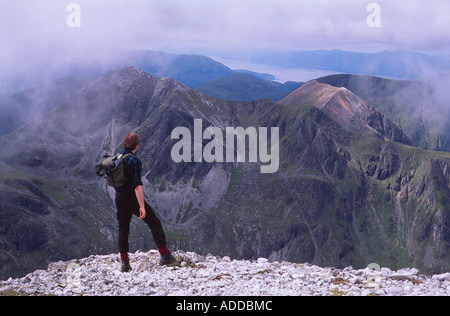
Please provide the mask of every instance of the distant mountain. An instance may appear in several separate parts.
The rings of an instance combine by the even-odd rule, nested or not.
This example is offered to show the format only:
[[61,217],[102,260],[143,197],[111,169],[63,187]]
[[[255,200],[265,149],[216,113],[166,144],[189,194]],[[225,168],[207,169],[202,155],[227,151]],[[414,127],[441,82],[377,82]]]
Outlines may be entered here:
[[[69,51],[62,51],[37,48],[30,52],[21,52],[14,61],[9,61],[7,65],[2,65],[4,69],[0,74],[0,92],[7,93],[21,92],[29,89],[51,84],[57,80],[65,78],[91,78],[123,66],[135,66],[157,77],[171,77],[189,87],[194,88],[204,83],[233,73],[234,71],[222,64],[206,56],[185,54],[171,54],[162,52],[146,50],[136,51],[96,51],[74,55]],[[249,70],[239,70],[239,72],[249,72],[264,79],[271,79],[270,75],[253,73]]]
[[275,102],[276,102],[295,89],[299,87],[302,83],[289,82],[282,84],[274,81],[264,80],[247,73],[234,73],[222,77],[218,79],[207,82],[197,87],[195,89],[220,99],[236,101],[252,101],[267,98]]
[[[428,151],[389,140],[391,133],[367,135],[372,120],[363,121],[364,115],[373,113],[366,103],[348,90],[315,83],[301,87],[285,100],[298,100],[285,106],[266,99],[248,102],[224,101],[193,90],[170,78],[157,78],[135,67],[122,67],[98,77],[70,96],[60,105],[0,139],[0,278],[8,278],[46,267],[49,262],[116,252],[117,237],[113,192],[94,173],[94,165],[105,154],[120,151],[123,134],[134,130],[142,136],[138,154],[143,160],[143,178],[146,198],[159,214],[167,230],[171,248],[247,259],[264,257],[279,261],[304,262],[325,266],[364,268],[372,262],[395,269],[406,266],[420,268],[423,272],[450,271],[450,154]],[[194,134],[194,119],[203,119],[203,129],[213,125],[224,131],[227,126],[279,127],[280,169],[274,174],[260,174],[261,163],[175,163],[171,158],[171,150],[176,141],[170,138],[175,127],[186,127]],[[134,219],[131,250],[154,248],[151,236],[143,223]],[[338,118],[354,115],[356,121]]]
[[[170,77],[188,86],[192,87],[235,73],[231,69],[207,57],[198,55],[179,55],[153,51],[111,52],[94,53],[90,56],[73,57],[61,56],[58,52],[35,50],[31,59],[26,52],[18,56],[17,65],[11,64],[6,66],[13,74],[0,73],[0,89],[13,92],[0,94],[0,135],[4,135],[16,129],[38,116],[62,104],[65,100],[98,76],[103,73],[125,65],[136,66],[158,77]],[[266,79],[266,74],[260,75]],[[28,60],[35,60],[34,64]],[[49,64],[48,60],[55,60]]]
[[407,51],[386,51],[378,53],[365,53],[337,50],[318,50],[314,51],[287,52],[267,53],[261,53],[257,54],[251,58],[252,62],[274,65],[281,65],[287,67],[317,69],[333,71],[340,73],[353,74],[360,74],[385,77],[399,79],[409,79],[426,78],[444,73],[450,70],[450,60],[419,53]]
[[[195,88],[205,83],[236,72],[247,72],[261,79],[273,80],[273,74],[259,74],[247,69],[234,70],[208,57],[194,54],[173,54],[162,52],[146,50],[134,51],[119,51],[115,50],[101,51],[73,52],[71,48],[63,51],[50,47],[19,51],[11,59],[4,61],[0,75],[0,93],[14,93],[49,84],[59,79],[68,78],[90,78],[122,66],[134,66],[158,77],[171,77],[191,88]],[[450,71],[450,59],[406,51],[399,51],[375,53],[362,53],[338,50],[320,50],[313,51],[266,53],[262,52],[249,57],[248,62],[287,67],[325,70],[340,73],[369,75],[400,79],[411,79],[432,77]]]
[[180,82],[189,87],[194,88],[206,82],[217,79],[226,75],[233,73],[231,69],[220,63],[208,57],[199,55],[173,54],[151,51],[138,51],[124,54],[120,59],[122,66],[135,66],[157,77],[170,77]]
[[300,87],[278,102],[282,105],[295,106],[306,104],[316,107],[341,126],[368,136],[374,136],[382,139],[395,141],[408,145],[413,145],[413,142],[404,134],[402,130],[398,127],[384,115],[376,110],[368,103],[345,88],[338,88],[313,80]]
[[449,75],[444,75],[422,80],[395,80],[369,76],[341,75],[334,75],[317,79],[318,82],[329,84],[336,87],[345,87],[374,106],[379,111],[383,113],[402,128],[407,136],[417,145],[425,149],[450,152],[450,90],[448,89]]
[[261,74],[244,70],[233,70],[207,57],[198,55],[180,55],[149,51],[120,53],[107,63],[98,64],[92,61],[88,62],[84,65],[79,65],[83,60],[75,62],[57,73],[47,75],[56,77],[66,75],[72,75],[76,77],[55,80],[47,83],[43,86],[25,90],[21,92],[0,94],[0,135],[4,135],[23,125],[38,116],[60,105],[70,96],[95,78],[106,69],[123,65],[136,65],[147,72],[159,77],[170,77],[190,87],[194,87],[212,96],[228,100],[245,101],[250,101],[268,98],[277,101],[300,85],[302,83],[290,82],[282,84],[270,80],[271,76],[267,74]]

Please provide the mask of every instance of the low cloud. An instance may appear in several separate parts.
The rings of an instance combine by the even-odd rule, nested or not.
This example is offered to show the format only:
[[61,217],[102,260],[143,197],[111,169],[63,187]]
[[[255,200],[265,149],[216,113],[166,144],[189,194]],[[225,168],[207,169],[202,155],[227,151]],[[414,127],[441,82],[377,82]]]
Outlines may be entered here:
[[[39,0],[3,0],[0,6],[0,37],[3,47],[14,47],[64,44],[74,48],[98,46],[112,46],[120,48],[147,48],[203,46],[213,49],[256,49],[277,47],[281,50],[308,48],[351,48],[363,50],[375,47],[390,49],[441,50],[450,45],[448,30],[450,26],[450,3],[445,0],[375,1],[381,8],[382,28],[369,28],[366,23],[370,1],[350,0],[335,1],[315,0],[154,0],[75,0],[71,1]],[[81,11],[81,28],[70,28],[66,25],[67,7],[71,2],[79,4]]]
[[[450,19],[450,2],[446,0],[417,0],[401,1],[379,0],[342,0],[338,1],[320,0],[112,0],[1,0],[0,5],[0,80],[13,73],[41,77],[39,73],[26,71],[36,64],[60,71],[73,60],[96,55],[92,63],[106,62],[114,50],[134,50],[139,49],[170,50],[180,52],[198,52],[215,56],[224,55],[241,57],[259,51],[269,50],[288,51],[293,50],[338,49],[361,51],[375,51],[403,49],[447,53],[450,47]],[[381,27],[370,28],[366,21],[369,14],[366,7],[373,2],[377,3],[381,9]],[[80,28],[67,26],[68,6],[72,3],[78,4],[80,9]]]

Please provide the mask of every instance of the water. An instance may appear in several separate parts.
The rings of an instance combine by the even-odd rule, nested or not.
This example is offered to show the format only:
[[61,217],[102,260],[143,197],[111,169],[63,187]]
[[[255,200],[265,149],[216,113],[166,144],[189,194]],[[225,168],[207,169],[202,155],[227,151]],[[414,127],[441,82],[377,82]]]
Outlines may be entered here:
[[218,57],[214,57],[213,59],[221,63],[234,70],[244,69],[259,73],[264,73],[273,75],[275,77],[275,81],[282,83],[284,83],[288,81],[305,82],[315,79],[334,74],[336,74],[336,71],[331,71],[315,69],[299,68],[293,66],[275,65],[263,64],[250,62],[245,60],[226,59]]

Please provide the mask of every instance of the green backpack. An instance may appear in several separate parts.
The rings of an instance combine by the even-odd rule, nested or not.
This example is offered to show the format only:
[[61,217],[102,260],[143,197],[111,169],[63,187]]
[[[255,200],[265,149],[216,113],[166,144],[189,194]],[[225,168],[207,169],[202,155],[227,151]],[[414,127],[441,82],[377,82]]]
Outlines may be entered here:
[[125,155],[119,154],[115,156],[105,155],[101,161],[95,166],[96,174],[100,177],[105,177],[108,185],[115,188],[119,188],[126,184],[129,180],[126,176],[124,171],[123,162],[124,158],[131,155],[131,152]]

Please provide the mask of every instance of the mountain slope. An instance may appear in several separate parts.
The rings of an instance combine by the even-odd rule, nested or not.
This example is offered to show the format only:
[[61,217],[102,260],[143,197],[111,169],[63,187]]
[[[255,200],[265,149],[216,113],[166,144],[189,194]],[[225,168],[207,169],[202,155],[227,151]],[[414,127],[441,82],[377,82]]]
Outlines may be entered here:
[[210,252],[247,258],[266,256],[274,260],[289,260],[342,267],[347,265],[362,266],[370,260],[395,267],[413,265],[430,270],[447,269],[449,233],[449,211],[447,205],[449,180],[448,176],[449,156],[438,156],[396,143],[365,137],[343,130],[326,116],[314,108],[298,109],[287,111],[284,107],[267,113],[265,124],[269,117],[284,129],[280,132],[283,137],[280,145],[283,169],[277,174],[269,177],[256,174],[248,165],[232,171],[229,188],[213,213],[203,219],[197,227],[209,227],[199,245],[211,244]]
[[124,65],[136,66],[157,77],[170,77],[180,82],[189,87],[194,88],[206,82],[217,79],[221,77],[232,73],[233,71],[224,65],[208,57],[199,55],[190,55],[182,54],[182,55],[151,51],[135,51],[137,52],[126,53],[119,61]]
[[[123,67],[99,77],[69,98],[59,107],[35,119],[13,133],[0,138],[0,244],[0,276],[6,278],[44,267],[50,262],[96,254],[108,254],[116,251],[115,210],[112,191],[93,173],[93,166],[104,154],[120,151],[122,136],[129,131],[137,131],[141,137],[139,154],[144,164],[143,176],[145,195],[160,216],[167,230],[171,247],[247,259],[261,257],[339,267],[347,266],[364,267],[373,262],[392,267],[416,266],[427,271],[449,270],[450,220],[450,156],[444,153],[430,152],[377,137],[366,136],[367,126],[363,125],[363,131],[344,128],[324,111],[325,107],[305,102],[289,105],[276,104],[267,99],[253,102],[234,102],[220,100],[190,89],[170,78],[160,79],[134,67]],[[214,126],[224,130],[228,126],[279,127],[280,169],[276,174],[260,174],[260,163],[173,163],[171,150],[176,141],[171,139],[173,128],[185,126],[194,134],[194,119],[203,119],[203,128]],[[154,247],[150,234],[140,221],[134,220],[131,237],[132,250]],[[349,109],[366,108],[362,101],[349,96],[349,92],[337,89],[334,95],[349,97],[345,102]],[[304,100],[316,98],[304,93]]]
[[388,140],[388,139],[410,145],[414,144],[404,135],[402,130],[396,126],[384,115],[375,110],[372,106],[345,88],[338,88],[313,80],[294,91],[278,102],[282,105],[292,106],[305,104],[314,106],[320,110],[343,127],[349,129],[362,133],[369,136],[376,136]]
[[75,52],[71,50],[59,50],[43,47],[45,48],[36,48],[30,51],[22,51],[5,63],[4,71],[0,75],[0,93],[19,92],[36,87],[43,86],[62,78],[92,78],[122,66],[133,66],[159,77],[170,77],[192,88],[206,82],[220,78],[234,72],[230,68],[206,56],[187,54],[171,54],[162,52],[145,50],[133,51],[108,50],[102,51]]
[[197,87],[195,89],[220,99],[236,101],[250,101],[259,100],[264,98],[268,98],[275,102],[276,102],[295,89],[302,84],[300,83],[292,83],[282,84],[275,82],[261,79],[246,73],[234,73],[212,81],[207,82]]
[[[83,256],[89,253],[100,253],[116,251],[115,221],[115,207],[111,198],[113,193],[105,187],[105,183],[94,175],[93,167],[104,154],[118,151],[124,134],[131,130],[137,130],[142,136],[142,154],[147,173],[150,168],[152,179],[164,173],[164,181],[181,182],[187,179],[204,177],[212,167],[207,165],[193,167],[170,164],[170,149],[173,144],[170,139],[170,133],[176,126],[193,123],[190,115],[199,111],[193,108],[202,105],[206,115],[213,102],[221,105],[222,101],[196,93],[172,79],[159,79],[133,67],[126,67],[106,74],[86,86],[57,108],[35,119],[16,131],[0,139],[3,149],[0,155],[0,193],[2,197],[0,204],[0,240],[3,246],[0,252],[0,275],[5,276],[23,273],[57,260]],[[169,204],[168,210],[164,210],[164,217],[170,223],[180,210],[189,204],[191,198],[180,195],[175,198],[169,193],[157,197],[160,204]],[[147,248],[153,243],[146,228],[136,222],[135,240],[132,244],[136,247]],[[203,200],[205,205],[208,197],[196,197],[193,188],[186,187],[184,193],[193,195],[192,199]],[[227,112],[215,112],[226,121]],[[147,180],[147,190],[154,189]]]
[[337,87],[345,87],[374,106],[379,111],[383,113],[393,121],[399,123],[404,131],[415,144],[425,149],[450,152],[450,115],[448,102],[450,95],[448,89],[449,75],[444,75],[424,80],[407,81],[403,80],[396,80],[367,76],[341,75],[335,75],[317,79],[317,81]]

